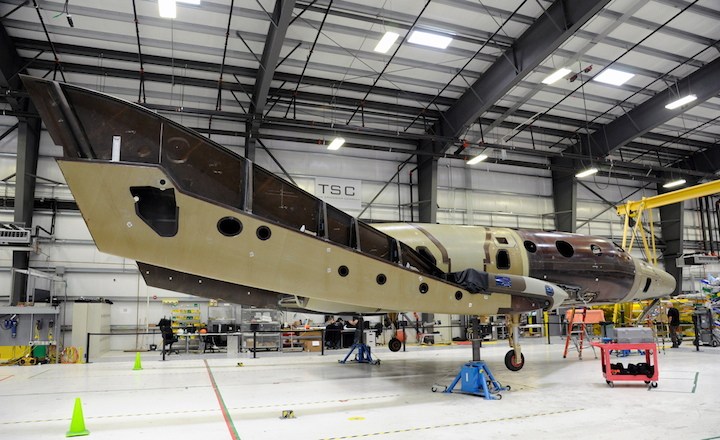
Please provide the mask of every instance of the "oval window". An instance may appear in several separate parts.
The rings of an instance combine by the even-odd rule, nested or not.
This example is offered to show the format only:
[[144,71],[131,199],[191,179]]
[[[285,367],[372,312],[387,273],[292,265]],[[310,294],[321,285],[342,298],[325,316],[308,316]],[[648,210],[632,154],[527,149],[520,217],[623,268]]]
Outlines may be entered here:
[[559,253],[563,256],[567,258],[571,258],[574,254],[574,250],[573,246],[569,243],[565,241],[559,240],[560,241],[556,241],[556,247]]
[[534,242],[527,240],[525,241],[524,242],[524,246],[527,251],[531,253],[535,253],[537,250],[537,246]]

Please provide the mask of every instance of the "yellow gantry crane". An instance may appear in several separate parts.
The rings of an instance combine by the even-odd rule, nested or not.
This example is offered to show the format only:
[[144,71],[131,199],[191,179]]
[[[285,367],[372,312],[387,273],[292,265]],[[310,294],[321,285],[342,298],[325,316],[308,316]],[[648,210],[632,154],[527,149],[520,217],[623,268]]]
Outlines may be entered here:
[[[653,265],[657,265],[657,254],[655,244],[654,230],[652,209],[657,208],[691,199],[707,196],[720,192],[720,180],[713,181],[646,198],[644,197],[638,201],[629,201],[616,207],[618,214],[624,216],[624,223],[622,248],[629,252],[631,252],[636,236],[639,235],[649,260]],[[649,238],[642,226],[643,216],[647,213],[649,226]],[[631,218],[634,223],[631,225]]]
[[[653,265],[657,265],[657,253],[655,243],[653,216],[652,209],[658,208],[687,200],[708,196],[720,192],[720,179],[705,183],[650,197],[645,197],[638,201],[629,201],[616,207],[618,214],[624,216],[624,222],[622,248],[629,253],[632,249],[636,236],[640,236],[647,258]],[[625,319],[630,321],[633,311],[633,303],[624,304]],[[615,304],[612,322],[618,322],[618,317],[621,304]],[[649,238],[643,226],[644,214],[648,219]],[[646,310],[650,309],[656,301],[647,306]]]

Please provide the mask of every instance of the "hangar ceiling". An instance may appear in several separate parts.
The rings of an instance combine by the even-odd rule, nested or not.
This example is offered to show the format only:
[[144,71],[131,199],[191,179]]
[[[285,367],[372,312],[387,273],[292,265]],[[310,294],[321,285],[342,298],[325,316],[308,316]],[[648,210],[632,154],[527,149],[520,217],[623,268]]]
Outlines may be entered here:
[[[0,21],[7,34],[1,44],[16,51],[20,59],[1,58],[4,113],[23,112],[12,103],[24,95],[11,80],[16,70],[101,90],[166,113],[211,116],[195,129],[208,134],[227,134],[244,137],[251,158],[255,139],[305,140],[314,149],[340,135],[347,139],[346,147],[409,153],[425,158],[489,156],[487,161],[567,172],[592,165],[613,176],[660,182],[669,174],[694,180],[713,177],[720,164],[719,139],[720,93],[720,3],[713,0],[421,0],[243,0],[202,0],[198,5],[177,1],[176,19],[160,17],[156,0],[126,0],[122,2],[7,0],[0,6]],[[412,31],[424,31],[452,38],[446,49],[428,47],[410,41]],[[596,79],[611,68],[633,75],[624,85],[610,85]],[[385,54],[374,50],[387,31],[399,34]],[[690,93],[697,100],[671,111],[664,105]],[[541,81],[563,66],[570,71],[551,85]]]

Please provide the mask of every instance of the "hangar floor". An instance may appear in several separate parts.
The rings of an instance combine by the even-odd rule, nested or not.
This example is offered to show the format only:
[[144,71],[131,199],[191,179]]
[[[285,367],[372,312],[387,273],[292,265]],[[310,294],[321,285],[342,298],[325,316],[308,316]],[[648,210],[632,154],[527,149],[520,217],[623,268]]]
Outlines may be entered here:
[[[502,400],[489,401],[474,396],[430,392],[432,384],[448,385],[463,362],[471,356],[468,346],[408,347],[408,352],[391,353],[382,347],[375,351],[382,365],[337,364],[346,351],[331,351],[326,353],[260,354],[258,358],[228,358],[223,354],[207,355],[202,358],[189,355],[171,356],[167,362],[159,361],[159,353],[143,353],[142,371],[132,371],[134,354],[113,352],[90,364],[0,368],[0,437],[11,439],[62,439],[70,425],[75,396],[82,398],[86,426],[92,439],[343,439],[352,438],[407,439],[550,438],[637,439],[664,438],[705,439],[720,437],[720,348],[702,347],[698,353],[688,341],[679,349],[668,349],[659,355],[660,376],[658,388],[648,391],[643,382],[626,382],[609,389],[601,373],[600,364],[588,350],[581,362],[575,353],[563,360],[560,340],[551,345],[528,339],[523,340],[527,366],[516,374],[505,369],[502,358],[507,350],[506,343],[485,344],[481,353],[499,381],[512,386],[512,391],[503,392]],[[280,419],[283,410],[293,410],[295,419]],[[621,359],[624,363],[644,361],[636,355]]]

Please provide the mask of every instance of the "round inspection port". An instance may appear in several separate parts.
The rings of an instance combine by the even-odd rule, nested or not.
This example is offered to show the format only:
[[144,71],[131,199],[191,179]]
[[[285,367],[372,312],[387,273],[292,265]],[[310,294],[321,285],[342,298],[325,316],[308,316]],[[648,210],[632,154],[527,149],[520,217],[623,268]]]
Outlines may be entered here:
[[460,299],[461,301],[463,297],[463,293],[460,291],[456,291],[455,294],[455,299],[459,301]]
[[218,231],[223,235],[230,237],[238,235],[242,232],[243,226],[239,219],[232,217],[224,217],[218,221],[217,226]]
[[382,274],[378,274],[376,278],[376,282],[380,285],[382,285],[386,283],[387,279],[386,275]]
[[261,226],[257,229],[256,234],[259,239],[263,241],[268,240],[271,236],[271,231],[269,227],[265,226]]
[[338,274],[342,277],[346,277],[349,273],[349,269],[347,266],[343,265],[338,268]]
[[429,291],[429,287],[427,283],[421,283],[419,286],[419,290],[421,294],[424,294],[428,292]]

